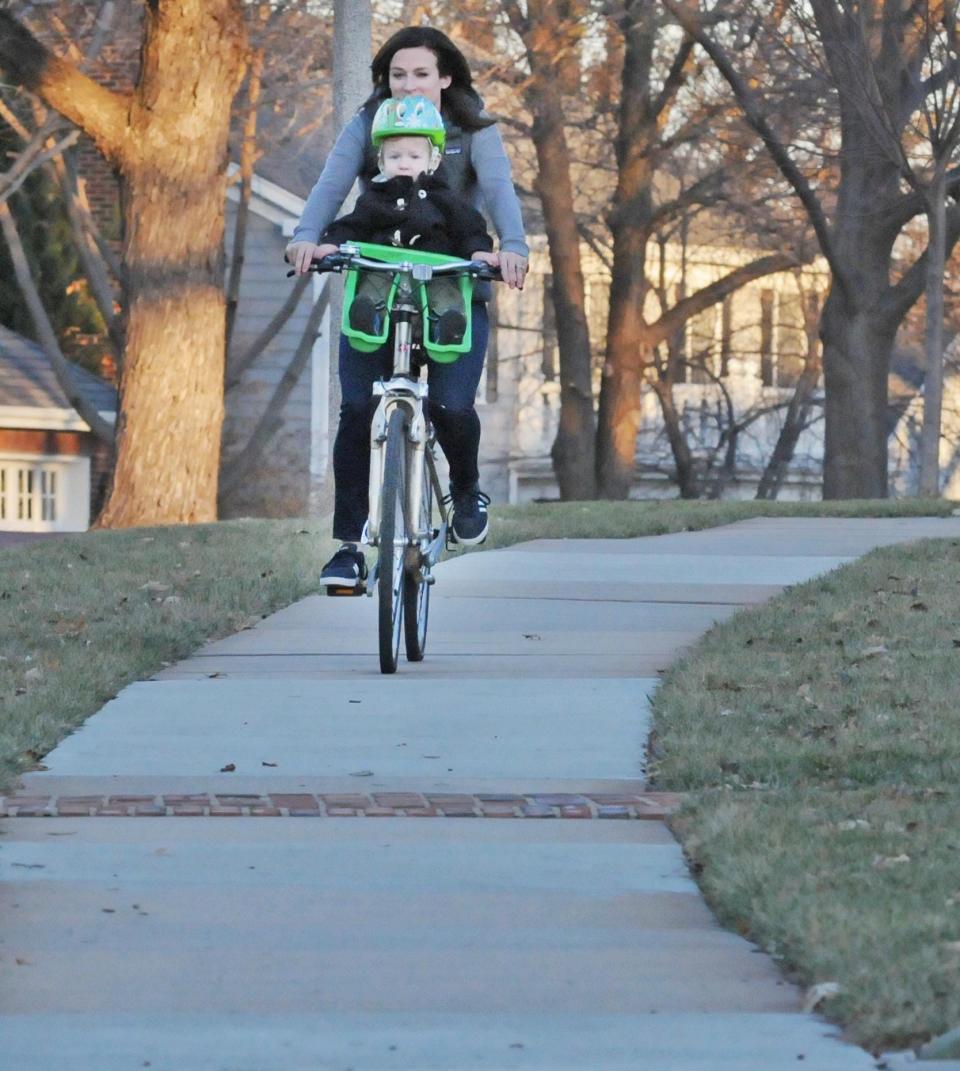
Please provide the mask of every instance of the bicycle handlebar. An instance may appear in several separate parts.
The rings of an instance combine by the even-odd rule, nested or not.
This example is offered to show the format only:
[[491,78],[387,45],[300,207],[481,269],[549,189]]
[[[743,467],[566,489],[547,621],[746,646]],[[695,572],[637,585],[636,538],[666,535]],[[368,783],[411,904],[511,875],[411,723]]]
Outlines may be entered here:
[[[357,267],[371,271],[395,273],[399,271],[412,271],[416,262],[398,262],[394,263],[367,258],[353,252],[344,252],[342,246],[340,251],[312,261],[309,270],[320,274],[330,272],[342,272],[344,268]],[[431,265],[431,277],[442,275],[460,275],[469,274],[480,280],[503,281],[500,269],[480,261],[454,260],[441,265]],[[286,274],[288,278],[296,273],[292,270]]]

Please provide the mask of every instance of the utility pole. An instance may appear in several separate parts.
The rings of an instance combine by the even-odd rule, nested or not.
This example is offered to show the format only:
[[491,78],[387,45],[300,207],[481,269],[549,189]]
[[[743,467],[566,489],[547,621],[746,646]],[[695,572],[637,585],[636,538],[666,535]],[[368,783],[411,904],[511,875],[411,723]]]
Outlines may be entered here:
[[[370,65],[372,57],[371,0],[334,0],[333,71],[333,121],[336,136],[371,92]],[[338,423],[341,395],[337,371],[340,334],[339,327],[342,310],[342,282],[339,276],[327,275],[325,285],[332,286],[329,316],[328,436],[327,461],[322,481],[312,477],[310,491],[310,512],[312,516],[333,511],[333,445]],[[348,209],[356,197],[356,185],[344,206]]]

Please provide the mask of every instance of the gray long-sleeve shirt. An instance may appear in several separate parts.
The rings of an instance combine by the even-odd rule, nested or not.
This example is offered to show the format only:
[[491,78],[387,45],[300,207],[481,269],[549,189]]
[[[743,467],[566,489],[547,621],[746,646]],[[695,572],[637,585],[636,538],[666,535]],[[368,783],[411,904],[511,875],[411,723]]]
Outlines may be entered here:
[[[469,159],[465,159],[458,129],[445,119],[448,129],[448,142],[445,153],[444,170],[451,188],[480,208],[485,208],[499,237],[501,250],[528,256],[520,205],[512,182],[510,164],[499,132],[496,125],[473,131],[469,139]],[[318,243],[323,232],[335,218],[358,176],[365,186],[371,176],[364,174],[369,162],[370,123],[362,109],[345,126],[330,152],[320,176],[309,196],[291,240]]]

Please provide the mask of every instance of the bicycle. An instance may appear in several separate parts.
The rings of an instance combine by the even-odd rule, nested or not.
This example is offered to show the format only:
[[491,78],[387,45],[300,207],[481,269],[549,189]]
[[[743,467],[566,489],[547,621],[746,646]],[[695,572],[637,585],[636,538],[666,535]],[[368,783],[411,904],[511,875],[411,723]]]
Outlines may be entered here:
[[[421,662],[425,655],[432,571],[448,544],[449,517],[436,468],[436,440],[423,406],[429,390],[422,377],[428,360],[452,361],[471,348],[470,306],[474,279],[500,280],[499,271],[486,264],[403,248],[346,242],[337,252],[311,264],[311,271],[349,273],[344,293],[342,329],[355,349],[372,353],[393,338],[393,367],[391,377],[374,384],[374,395],[380,398],[372,423],[369,492],[369,515],[361,542],[378,547],[378,560],[372,569],[367,590],[327,588],[329,595],[377,594],[380,672],[392,675],[398,667],[401,632],[408,662]],[[467,327],[462,342],[443,345],[429,338],[426,282],[443,275],[458,276],[467,316]],[[380,334],[369,335],[350,325],[349,312],[360,271],[392,273],[393,277]],[[439,525],[434,524],[435,511],[439,513]]]

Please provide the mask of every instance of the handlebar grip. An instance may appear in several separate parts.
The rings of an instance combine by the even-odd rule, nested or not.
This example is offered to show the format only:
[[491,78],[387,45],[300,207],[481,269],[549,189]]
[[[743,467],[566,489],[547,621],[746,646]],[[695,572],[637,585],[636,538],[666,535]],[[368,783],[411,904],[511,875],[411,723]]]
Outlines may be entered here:
[[[333,253],[319,259],[313,259],[310,264],[308,270],[319,273],[332,272],[340,272],[343,266],[349,264],[351,258],[339,253]],[[288,279],[296,274],[296,270],[291,270],[285,274]]]

